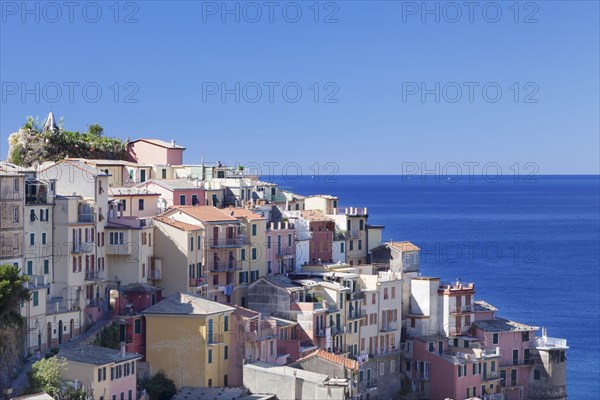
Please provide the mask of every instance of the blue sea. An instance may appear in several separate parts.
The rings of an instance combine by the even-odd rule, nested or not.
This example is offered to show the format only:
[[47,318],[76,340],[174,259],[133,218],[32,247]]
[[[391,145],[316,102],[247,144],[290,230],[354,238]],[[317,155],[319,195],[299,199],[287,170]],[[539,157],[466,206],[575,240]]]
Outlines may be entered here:
[[307,176],[290,178],[275,176],[271,180],[299,194],[330,194],[338,196],[340,207],[351,206],[368,207],[369,223],[385,225],[383,240],[409,240],[421,247],[421,274],[428,276],[438,276],[449,282],[458,278],[465,282],[475,282],[476,299],[487,301],[499,309],[497,315],[517,321],[547,328],[549,336],[568,339],[568,395],[571,400],[600,399],[600,301],[600,176],[538,176],[525,179],[503,176],[493,182],[483,177],[466,177],[449,180],[427,176],[425,182],[418,176],[337,176],[328,178]]

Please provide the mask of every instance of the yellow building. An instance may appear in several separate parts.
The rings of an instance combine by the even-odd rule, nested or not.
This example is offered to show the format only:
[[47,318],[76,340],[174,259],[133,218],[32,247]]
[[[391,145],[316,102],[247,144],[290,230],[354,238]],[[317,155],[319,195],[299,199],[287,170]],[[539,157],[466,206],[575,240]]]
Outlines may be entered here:
[[146,319],[146,360],[150,365],[150,374],[154,374],[160,370],[164,370],[167,376],[174,380],[177,389],[187,386],[200,387],[211,387],[228,386],[231,373],[231,351],[232,313],[235,308],[190,294],[176,292],[143,312]]

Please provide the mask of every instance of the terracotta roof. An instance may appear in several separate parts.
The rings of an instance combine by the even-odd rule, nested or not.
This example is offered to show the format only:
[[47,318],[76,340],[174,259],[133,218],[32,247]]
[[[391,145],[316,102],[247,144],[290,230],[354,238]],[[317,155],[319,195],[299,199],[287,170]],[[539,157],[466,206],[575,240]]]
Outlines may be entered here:
[[301,213],[302,217],[308,220],[313,221],[333,221],[333,219],[324,215],[321,211],[311,210],[303,210],[305,211],[301,211]]
[[191,224],[179,221],[174,220],[170,218],[162,216],[158,216],[153,218],[156,219],[154,220],[161,222],[179,229],[185,231],[192,231],[204,229],[200,226]]
[[233,314],[245,318],[253,318],[259,316],[260,314],[259,312],[243,307],[235,305],[232,305],[234,308]]
[[138,184],[137,187],[144,187],[150,184],[154,184],[162,187],[169,190],[204,190],[201,181],[189,180],[191,179],[178,178],[180,179],[151,179],[144,182]]
[[296,361],[297,364],[304,360],[314,357],[318,357],[328,361],[345,367],[346,368],[357,371],[359,369],[359,365],[357,361],[341,356],[328,352],[322,349],[318,349],[312,353]]
[[126,352],[123,356],[119,350],[118,350],[92,345],[79,345],[70,349],[66,348],[61,349],[58,355],[65,358],[70,361],[78,362],[86,364],[103,365],[122,362],[130,360],[141,359],[143,356],[136,353]]
[[165,213],[172,214],[174,210],[183,212],[201,221],[209,222],[230,221],[237,221],[237,219],[224,211],[213,206],[200,205],[196,206],[175,206]]
[[132,144],[139,141],[143,141],[152,144],[162,147],[167,148],[181,149],[185,149],[185,147],[170,143],[162,140],[156,139],[145,139],[141,138],[130,142],[130,144]]
[[400,242],[389,242],[385,243],[387,244],[402,252],[415,251],[419,251],[420,249],[419,247],[408,241],[404,241]]
[[266,218],[248,209],[242,208],[227,208],[222,210],[223,212],[228,214],[237,218],[245,218],[249,220],[262,220],[266,219]]

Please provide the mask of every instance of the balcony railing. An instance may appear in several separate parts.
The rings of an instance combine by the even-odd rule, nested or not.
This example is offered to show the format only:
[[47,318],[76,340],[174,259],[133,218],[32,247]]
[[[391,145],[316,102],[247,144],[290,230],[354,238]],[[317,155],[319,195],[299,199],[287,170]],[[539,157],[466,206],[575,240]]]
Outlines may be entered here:
[[380,329],[383,332],[388,332],[398,330],[398,323],[396,322],[386,322],[388,323],[383,323]]
[[337,335],[346,333],[346,326],[342,326],[332,325],[331,328],[331,334],[333,335]]
[[347,318],[349,320],[359,319],[367,317],[366,316],[366,310],[357,310],[353,311],[349,311]]
[[72,249],[72,253],[78,254],[83,253],[89,253],[93,252],[94,248],[94,244],[95,243],[92,242],[88,243],[73,243]]
[[47,194],[45,193],[38,193],[36,194],[27,194],[26,197],[26,204],[30,205],[39,204],[47,204]]
[[279,257],[291,255],[295,254],[295,247],[292,246],[290,247],[275,249],[275,253],[277,257]]
[[93,223],[95,220],[95,214],[93,213],[79,213],[78,216],[78,223]]
[[104,271],[96,270],[94,271],[86,271],[85,274],[85,280],[88,281],[96,281],[104,279]]
[[223,334],[221,333],[213,333],[207,335],[207,343],[210,344],[218,344],[223,343]]
[[152,280],[161,280],[162,277],[161,270],[162,269],[156,268],[149,271],[148,278]]
[[241,236],[231,238],[223,238],[213,239],[209,241],[211,248],[224,248],[239,247],[248,244],[248,239]]
[[206,275],[202,275],[196,278],[190,278],[189,281],[189,286],[193,288],[203,286],[208,284],[208,280]]
[[530,343],[530,347],[535,348],[553,348],[564,349],[568,348],[566,339],[557,338],[551,337],[535,337],[535,339]]
[[366,297],[365,296],[364,292],[360,291],[356,292],[351,292],[346,294],[346,300],[351,300],[349,301],[358,300],[362,300]]
[[209,266],[210,271],[215,272],[227,272],[236,271],[241,269],[241,265],[238,265],[237,261],[235,260],[231,260],[229,261],[220,261],[212,262]]
[[359,230],[349,230],[351,231],[347,231],[347,234],[348,238],[355,239],[359,237]]
[[489,372],[483,375],[483,380],[490,381],[492,380],[496,380],[500,379],[500,376],[498,372]]

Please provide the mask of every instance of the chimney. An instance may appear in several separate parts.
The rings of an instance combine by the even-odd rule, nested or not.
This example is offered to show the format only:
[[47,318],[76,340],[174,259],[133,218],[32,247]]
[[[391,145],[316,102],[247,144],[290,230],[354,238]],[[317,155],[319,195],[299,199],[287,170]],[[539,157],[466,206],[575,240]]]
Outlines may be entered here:
[[126,353],[125,348],[125,342],[121,342],[120,345],[120,355],[123,359],[124,358]]
[[171,146],[174,147],[175,147],[176,144],[175,139],[171,139]]

